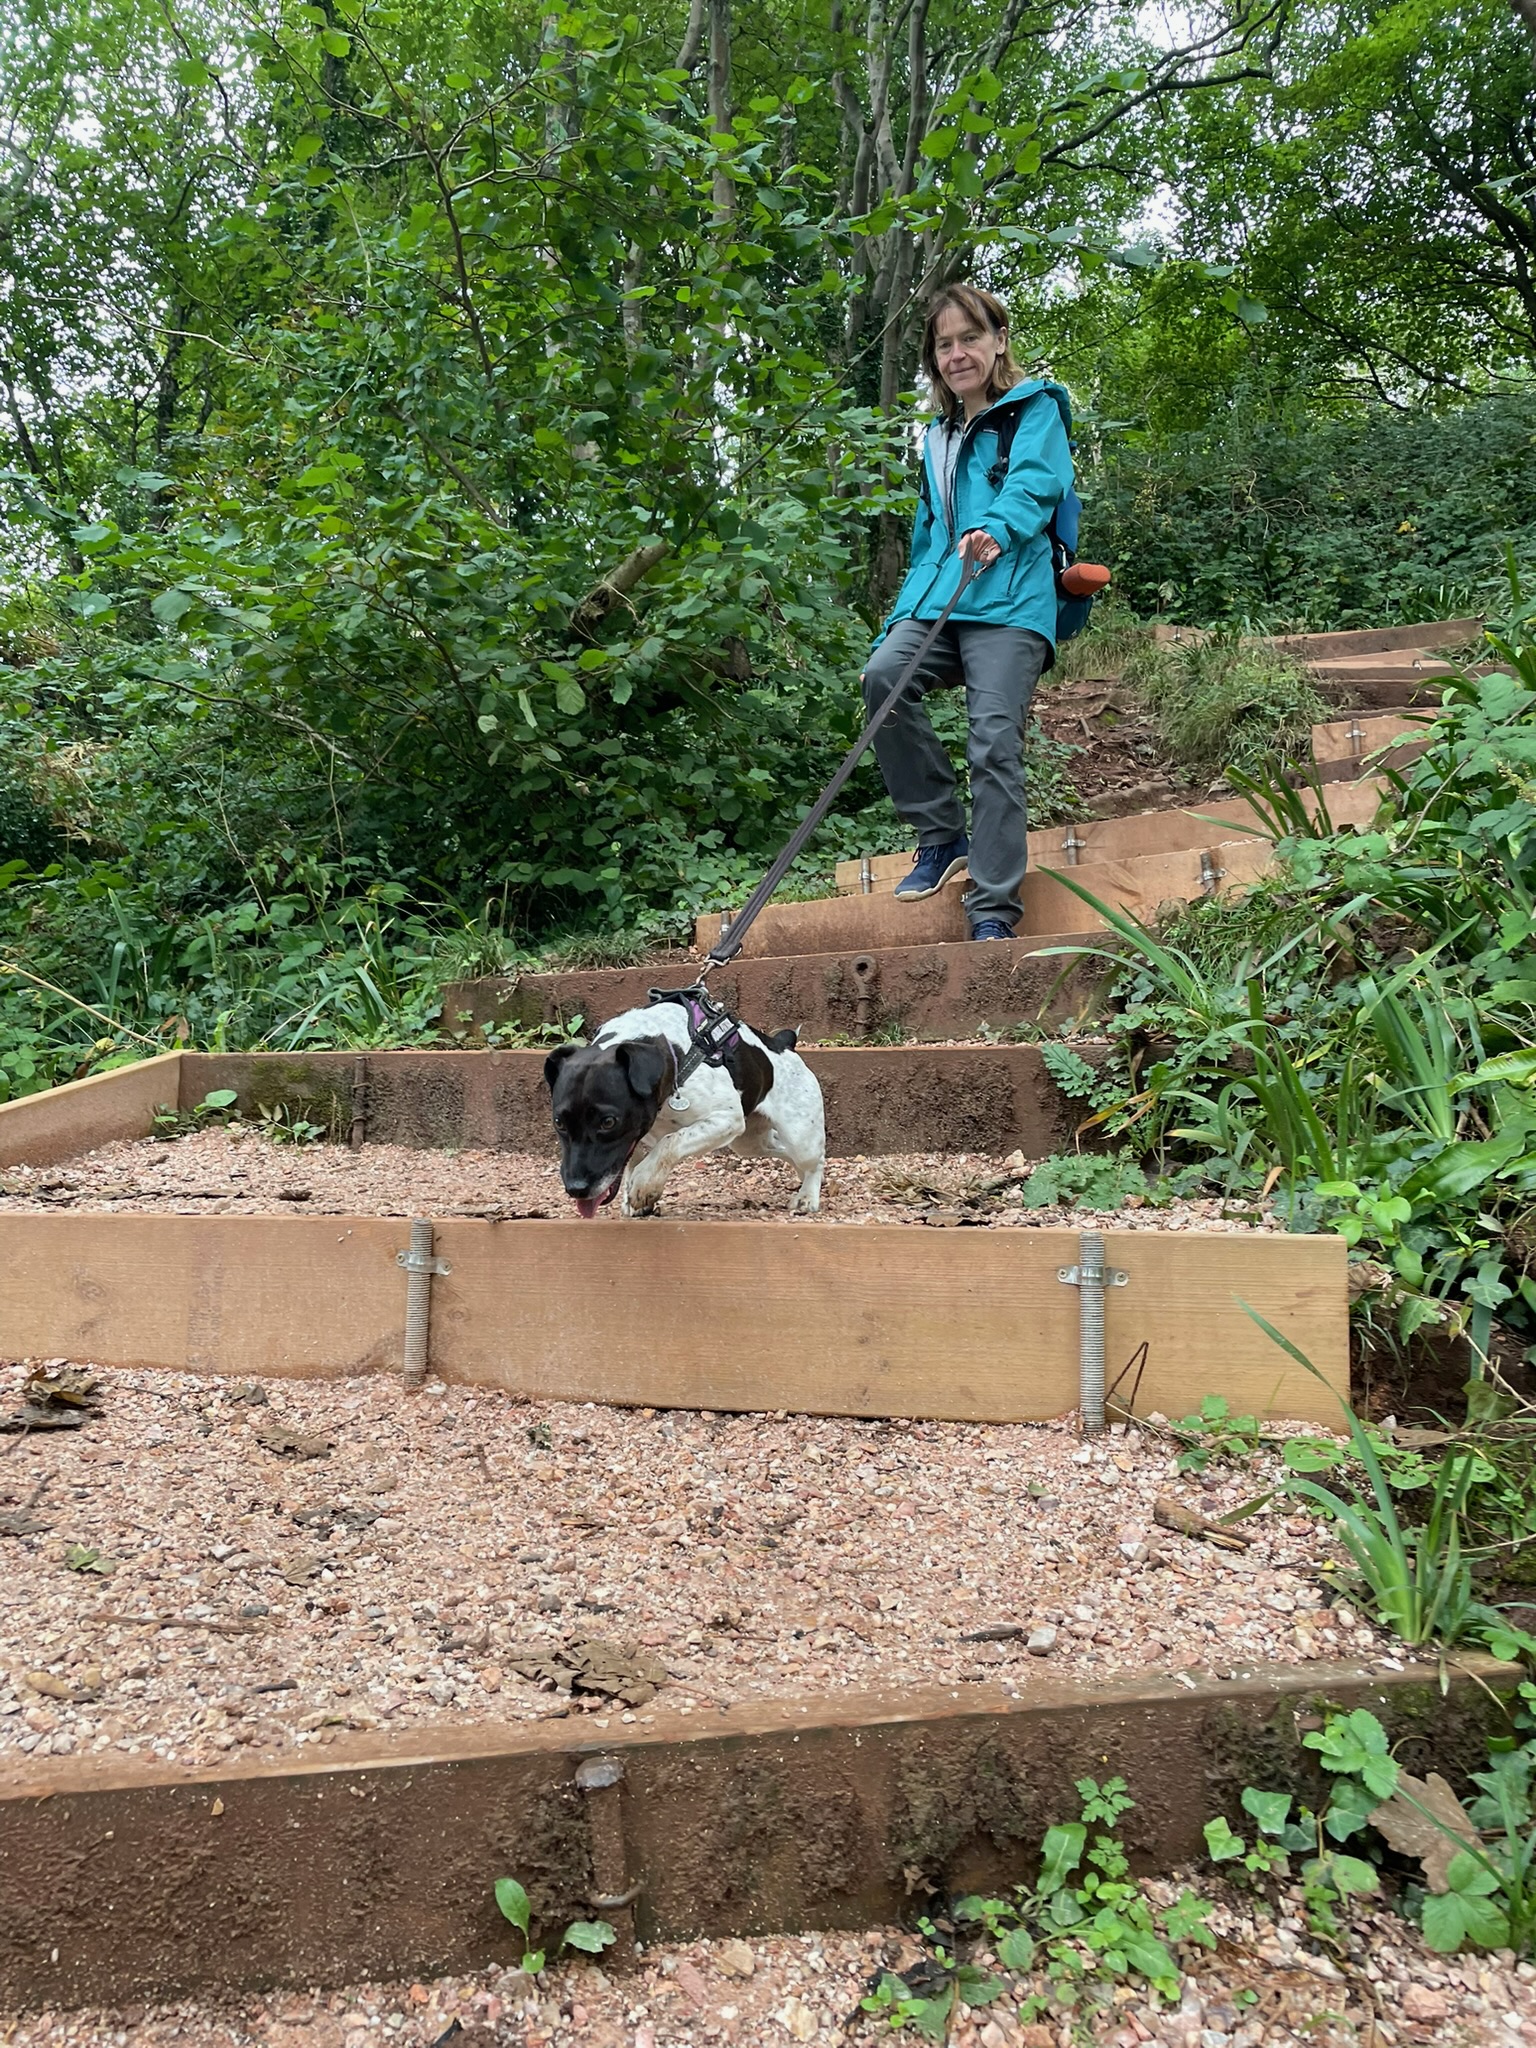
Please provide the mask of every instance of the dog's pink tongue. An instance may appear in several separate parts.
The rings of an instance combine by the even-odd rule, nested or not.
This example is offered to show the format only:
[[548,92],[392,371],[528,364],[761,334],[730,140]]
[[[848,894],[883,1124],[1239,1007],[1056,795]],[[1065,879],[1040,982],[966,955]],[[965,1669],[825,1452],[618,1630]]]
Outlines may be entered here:
[[600,1200],[587,1198],[576,1198],[576,1205],[578,1213],[583,1219],[590,1220],[595,1218],[601,1205]]

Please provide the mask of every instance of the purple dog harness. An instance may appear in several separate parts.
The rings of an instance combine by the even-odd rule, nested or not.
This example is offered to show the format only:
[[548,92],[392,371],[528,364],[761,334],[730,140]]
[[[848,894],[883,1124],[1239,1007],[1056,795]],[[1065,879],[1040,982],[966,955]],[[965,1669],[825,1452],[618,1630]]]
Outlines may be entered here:
[[677,1003],[686,1009],[689,1028],[689,1048],[679,1059],[674,1046],[675,1093],[701,1064],[721,1067],[727,1058],[741,1043],[739,1022],[711,998],[703,985],[699,984],[684,989],[648,991],[650,1004]]

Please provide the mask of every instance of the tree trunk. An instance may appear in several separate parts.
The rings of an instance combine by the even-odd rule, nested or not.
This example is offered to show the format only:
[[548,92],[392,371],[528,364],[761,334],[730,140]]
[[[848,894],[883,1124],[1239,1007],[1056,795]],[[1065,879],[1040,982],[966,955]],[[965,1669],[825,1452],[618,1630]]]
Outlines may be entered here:
[[[728,135],[731,129],[730,94],[731,66],[730,24],[730,0],[709,0],[709,51],[708,96],[711,127],[717,136]],[[713,182],[713,203],[716,224],[726,223],[734,216],[736,187],[724,168],[716,170]]]

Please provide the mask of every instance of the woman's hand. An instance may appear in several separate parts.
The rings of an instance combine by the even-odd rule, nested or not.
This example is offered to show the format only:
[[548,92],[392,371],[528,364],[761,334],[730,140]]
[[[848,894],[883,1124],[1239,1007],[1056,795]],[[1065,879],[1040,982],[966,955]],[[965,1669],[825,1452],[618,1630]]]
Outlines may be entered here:
[[958,553],[961,559],[974,561],[978,568],[985,569],[1001,555],[1002,548],[993,536],[984,529],[971,529],[961,536],[958,547]]

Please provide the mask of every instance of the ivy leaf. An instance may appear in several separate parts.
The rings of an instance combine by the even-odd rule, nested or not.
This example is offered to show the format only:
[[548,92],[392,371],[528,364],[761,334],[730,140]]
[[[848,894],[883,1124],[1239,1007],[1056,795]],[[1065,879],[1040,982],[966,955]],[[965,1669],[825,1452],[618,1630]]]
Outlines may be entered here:
[[567,1928],[564,1938],[565,1945],[591,1954],[599,1954],[616,1940],[616,1932],[607,1921],[575,1921]]
[[1233,1831],[1224,1816],[1217,1816],[1206,1823],[1203,1830],[1208,1852],[1212,1860],[1217,1863],[1238,1859],[1244,1854],[1246,1846],[1245,1840]]
[[1489,1896],[1499,1889],[1497,1878],[1475,1857],[1463,1850],[1452,1861],[1445,1876],[1449,1888],[1444,1894],[1427,1896],[1423,1905],[1422,1926],[1427,1944],[1438,1953],[1453,1953],[1467,1942],[1487,1950],[1507,1945],[1510,1931],[1506,1912]]
[[1033,1966],[1036,1944],[1025,1929],[1018,1927],[1009,1930],[997,1944],[998,1961],[1007,1969],[1020,1972],[1028,1972]]
[[1292,1802],[1290,1795],[1282,1793],[1267,1793],[1249,1786],[1243,1792],[1241,1802],[1244,1810],[1256,1821],[1262,1833],[1278,1838],[1285,1828]]

